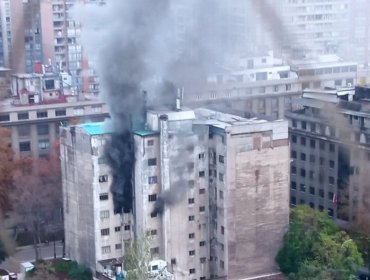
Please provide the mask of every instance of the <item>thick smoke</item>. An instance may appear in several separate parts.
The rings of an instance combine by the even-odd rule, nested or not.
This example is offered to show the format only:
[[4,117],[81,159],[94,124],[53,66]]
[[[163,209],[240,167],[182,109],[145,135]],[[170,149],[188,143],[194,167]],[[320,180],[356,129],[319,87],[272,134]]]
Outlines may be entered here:
[[132,178],[135,158],[132,135],[132,129],[143,129],[145,102],[142,91],[148,90],[148,105],[168,105],[176,95],[175,87],[183,87],[189,85],[194,85],[196,80],[203,76],[215,53],[207,51],[208,46],[215,50],[208,28],[216,21],[210,19],[212,5],[208,5],[209,0],[199,1],[191,1],[189,13],[198,13],[201,20],[195,20],[188,26],[187,35],[182,35],[187,40],[182,43],[175,40],[174,31],[175,18],[174,11],[182,5],[181,1],[157,0],[109,0],[106,5],[101,6],[89,4],[75,7],[75,17],[77,21],[82,23],[82,36],[83,46],[92,65],[99,75],[101,90],[100,95],[109,106],[114,130],[111,141],[107,143],[105,152],[114,178],[110,189],[113,195],[115,211],[119,212],[123,211],[128,212],[132,210],[133,189]]

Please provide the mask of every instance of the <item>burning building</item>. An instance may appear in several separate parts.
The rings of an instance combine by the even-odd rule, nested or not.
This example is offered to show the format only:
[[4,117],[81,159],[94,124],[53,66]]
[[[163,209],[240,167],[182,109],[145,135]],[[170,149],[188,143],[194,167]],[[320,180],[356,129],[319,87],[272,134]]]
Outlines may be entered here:
[[[182,109],[180,99],[175,109],[159,109],[147,110],[145,129],[134,129],[113,146],[123,145],[132,164],[132,174],[116,174],[108,164],[110,160],[105,145],[115,141],[111,128],[102,122],[64,128],[62,132],[61,151],[63,174],[66,244],[67,257],[86,263],[95,271],[104,271],[104,267],[124,254],[125,241],[150,233],[150,258],[164,260],[176,279],[238,279],[274,273],[277,269],[274,259],[288,225],[289,211],[289,165],[288,124],[284,121],[271,122],[257,119],[248,119],[206,109]],[[116,176],[132,176],[131,180],[111,188],[112,180],[118,180]],[[132,139],[132,145],[127,150],[127,139]],[[125,168],[125,160],[117,170]]]

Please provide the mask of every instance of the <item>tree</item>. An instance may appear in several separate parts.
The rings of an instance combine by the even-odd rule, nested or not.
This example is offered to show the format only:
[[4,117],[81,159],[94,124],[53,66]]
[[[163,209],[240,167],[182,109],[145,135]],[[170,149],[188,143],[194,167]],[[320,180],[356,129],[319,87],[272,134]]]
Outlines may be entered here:
[[47,224],[52,224],[55,220],[54,216],[59,214],[62,204],[62,200],[61,173],[59,159],[57,153],[53,152],[46,158],[37,159],[29,158],[22,158],[17,161],[13,174],[13,181],[14,189],[11,194],[13,206],[13,211],[21,217],[23,222],[32,233],[36,260],[40,260],[38,245],[41,241],[41,228]]
[[277,255],[276,259],[282,272],[289,275],[290,279],[330,279],[347,280],[351,277],[356,274],[357,270],[363,263],[362,258],[354,241],[344,231],[340,231],[338,227],[323,213],[312,209],[306,206],[298,206],[292,211],[290,227],[284,238],[283,245]]
[[11,209],[10,208],[9,193],[11,189],[12,181],[12,172],[14,167],[14,163],[13,159],[14,153],[12,149],[8,143],[8,141],[10,134],[9,130],[4,128],[0,127],[0,184],[0,220],[2,219],[2,215]]
[[138,280],[147,280],[149,277],[149,272],[148,267],[150,259],[150,253],[149,240],[147,236],[144,236],[133,242],[126,247],[125,248],[125,253],[123,257],[124,264],[124,268],[127,273],[127,279]]

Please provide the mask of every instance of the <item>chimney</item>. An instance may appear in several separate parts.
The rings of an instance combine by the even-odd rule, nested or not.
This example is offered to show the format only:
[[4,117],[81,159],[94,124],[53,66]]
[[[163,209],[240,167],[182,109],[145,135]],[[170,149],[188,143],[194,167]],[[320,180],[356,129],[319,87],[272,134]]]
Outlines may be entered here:
[[184,88],[178,88],[176,100],[176,111],[181,111],[182,109],[183,98],[184,92]]

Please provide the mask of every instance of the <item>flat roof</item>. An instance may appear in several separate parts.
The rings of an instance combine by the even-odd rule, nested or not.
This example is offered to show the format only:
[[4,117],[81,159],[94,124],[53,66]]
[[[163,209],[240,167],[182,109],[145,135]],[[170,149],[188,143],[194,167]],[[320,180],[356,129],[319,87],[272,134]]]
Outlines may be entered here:
[[113,129],[112,128],[108,123],[101,122],[97,122],[95,123],[86,123],[78,125],[76,126],[83,128],[87,134],[94,136],[95,135],[99,135],[108,134],[112,133]]
[[136,130],[135,129],[134,134],[144,137],[146,136],[157,135],[159,134],[159,131],[149,130]]

